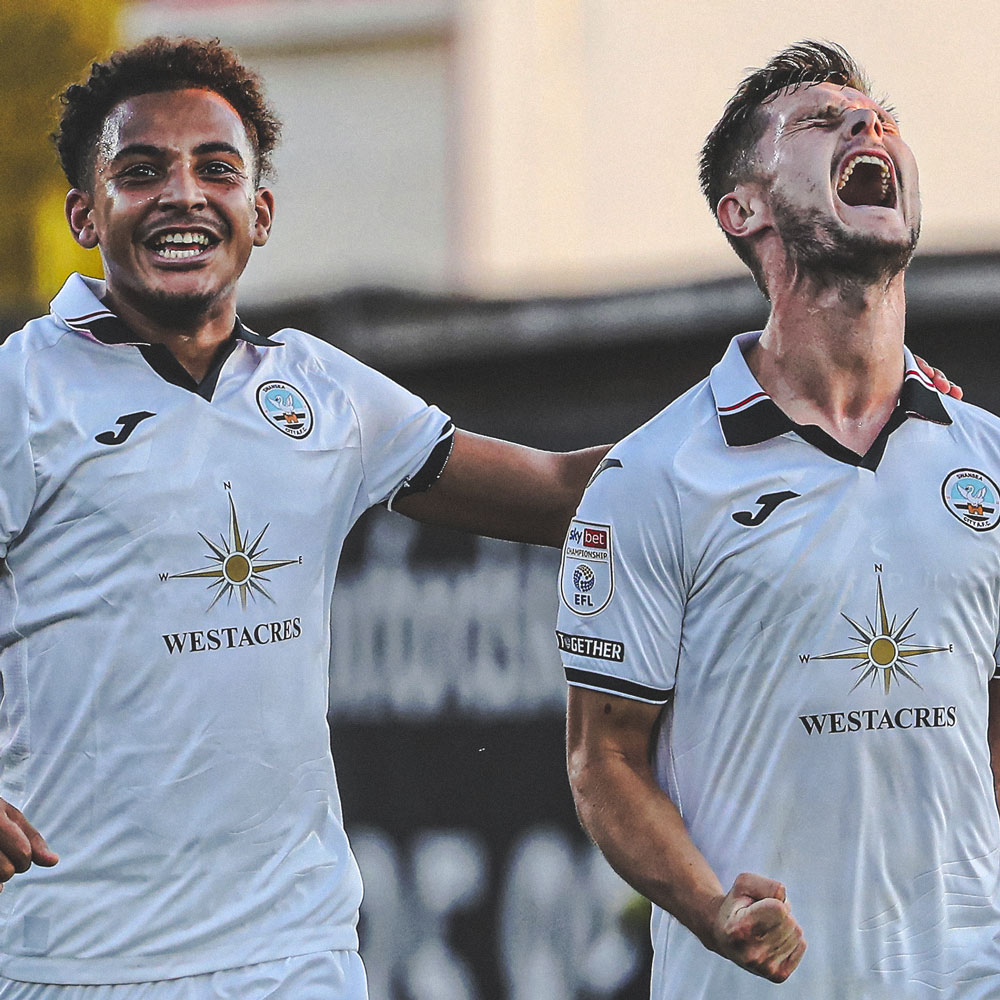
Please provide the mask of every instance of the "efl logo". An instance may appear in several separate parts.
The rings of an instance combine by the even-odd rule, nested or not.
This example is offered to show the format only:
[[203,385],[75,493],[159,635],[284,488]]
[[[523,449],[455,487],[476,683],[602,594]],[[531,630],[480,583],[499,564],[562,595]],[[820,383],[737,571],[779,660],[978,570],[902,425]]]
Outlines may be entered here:
[[585,527],[583,535],[583,547],[607,550],[608,546],[608,534],[606,530],[599,530]]

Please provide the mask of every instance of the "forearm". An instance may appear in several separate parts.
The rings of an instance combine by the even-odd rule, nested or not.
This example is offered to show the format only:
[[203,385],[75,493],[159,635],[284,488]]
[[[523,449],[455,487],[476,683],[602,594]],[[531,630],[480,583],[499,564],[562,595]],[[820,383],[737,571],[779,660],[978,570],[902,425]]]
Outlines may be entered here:
[[580,821],[621,877],[654,903],[670,913],[696,935],[708,949],[716,950],[713,926],[727,891],[692,841],[677,807],[653,781],[648,768],[635,768],[624,756],[608,755],[595,760],[569,754],[570,781]]
[[414,495],[398,502],[395,509],[420,521],[498,538],[558,547],[562,544],[566,531],[589,477],[610,446],[605,446],[567,453],[547,452],[460,431],[456,433],[454,449],[441,479],[425,493]]
[[570,780],[580,819],[618,874],[659,906],[673,915],[699,938],[705,946],[756,975],[781,983],[793,972],[806,948],[802,933],[789,908],[783,884],[754,873],[740,873],[727,893],[690,837],[678,809],[655,782],[648,755],[656,730],[661,707],[572,686],[569,692],[567,742]]

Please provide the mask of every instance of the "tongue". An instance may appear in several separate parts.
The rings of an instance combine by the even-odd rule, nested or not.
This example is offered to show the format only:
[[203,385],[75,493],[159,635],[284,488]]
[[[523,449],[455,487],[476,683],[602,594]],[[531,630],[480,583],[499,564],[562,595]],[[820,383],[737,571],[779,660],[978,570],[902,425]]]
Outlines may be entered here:
[[855,165],[851,174],[846,184],[838,190],[838,194],[842,201],[851,206],[869,205],[880,206],[886,204],[886,198],[883,194],[882,179],[883,175],[880,167],[869,163],[860,163]]

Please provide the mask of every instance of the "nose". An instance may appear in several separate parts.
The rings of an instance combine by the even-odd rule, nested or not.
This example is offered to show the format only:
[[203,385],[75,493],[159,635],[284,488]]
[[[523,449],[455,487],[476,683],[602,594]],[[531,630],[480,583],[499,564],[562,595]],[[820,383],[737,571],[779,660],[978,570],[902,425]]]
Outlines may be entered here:
[[196,172],[193,168],[182,163],[176,163],[171,165],[160,193],[160,206],[168,206],[187,210],[204,206],[206,202],[205,195]]
[[851,137],[867,133],[881,139],[883,135],[883,125],[876,111],[870,108],[858,108],[851,111],[847,117]]

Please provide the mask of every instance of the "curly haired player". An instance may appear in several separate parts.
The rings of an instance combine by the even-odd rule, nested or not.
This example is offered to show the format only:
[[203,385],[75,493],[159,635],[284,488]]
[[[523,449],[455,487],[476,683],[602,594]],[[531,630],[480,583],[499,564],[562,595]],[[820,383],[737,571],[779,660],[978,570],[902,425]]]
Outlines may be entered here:
[[160,38],[114,55],[66,92],[57,144],[70,185],[65,211],[76,240],[101,252],[106,281],[72,275],[45,316],[32,322],[0,347],[0,608],[3,750],[0,796],[0,918],[3,924],[0,997],[97,1000],[203,998],[357,1000],[367,995],[356,930],[362,883],[344,831],[326,724],[331,592],[344,536],[366,508],[384,502],[410,516],[499,536],[558,545],[586,479],[604,448],[559,456],[455,431],[442,412],[322,341],[290,328],[268,338],[246,329],[235,315],[236,285],[252,251],[268,240],[275,198],[262,182],[279,129],[253,74],[219,43]]

